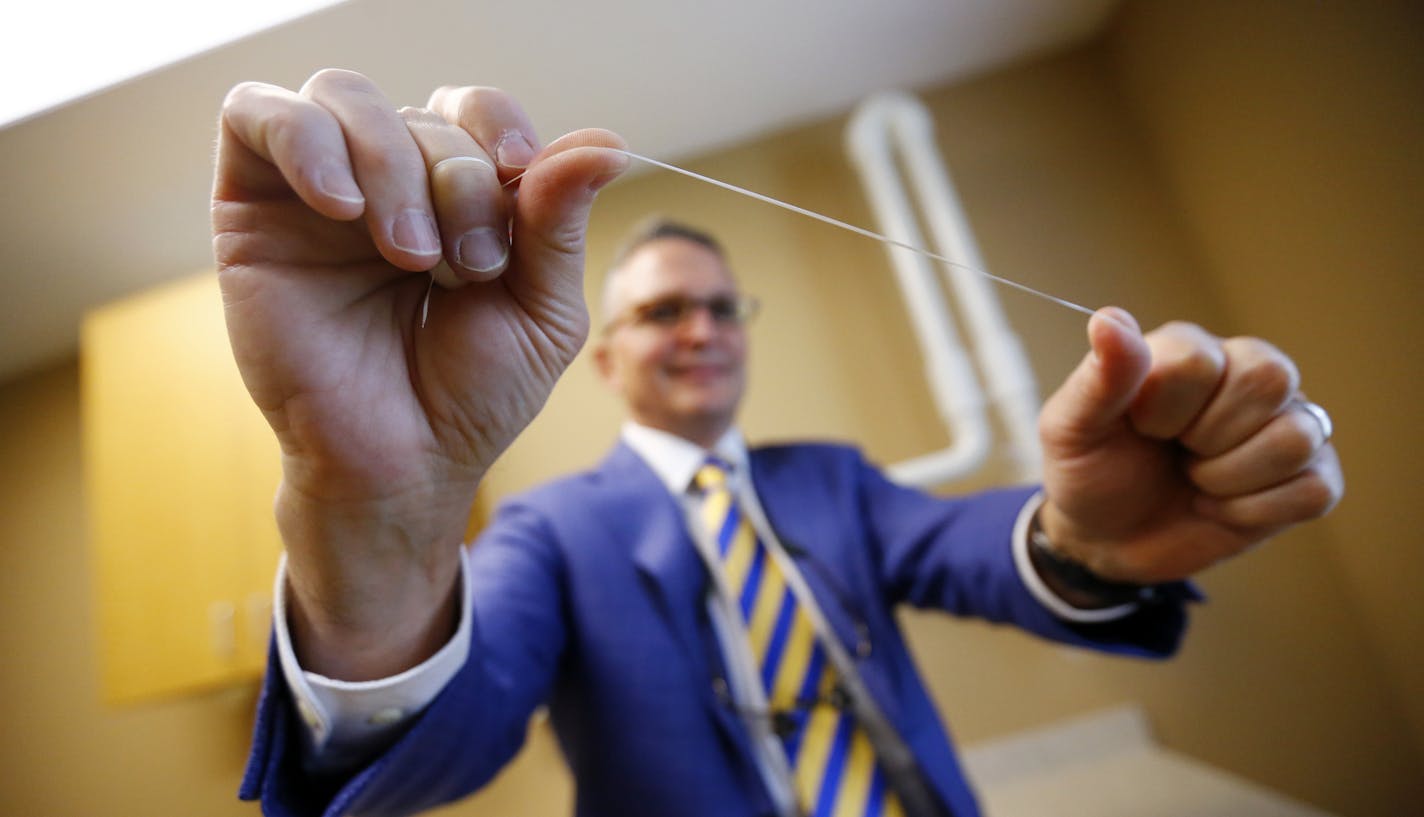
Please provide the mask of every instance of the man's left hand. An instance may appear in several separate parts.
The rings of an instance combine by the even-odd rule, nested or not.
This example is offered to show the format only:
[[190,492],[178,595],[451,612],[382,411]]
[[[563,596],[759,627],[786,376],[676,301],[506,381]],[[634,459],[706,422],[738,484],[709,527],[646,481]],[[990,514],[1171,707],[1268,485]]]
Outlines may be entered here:
[[1169,323],[1144,336],[1129,313],[1108,307],[1095,314],[1088,327],[1092,351],[1047,402],[1039,418],[1045,457],[1045,502],[1038,520],[1054,549],[1106,580],[1147,584],[1181,579],[1245,550],[1298,523],[1326,514],[1343,496],[1343,478],[1337,454],[1329,441],[1329,417],[1302,396],[1295,363],[1272,345],[1257,338],[1218,338],[1190,323]]

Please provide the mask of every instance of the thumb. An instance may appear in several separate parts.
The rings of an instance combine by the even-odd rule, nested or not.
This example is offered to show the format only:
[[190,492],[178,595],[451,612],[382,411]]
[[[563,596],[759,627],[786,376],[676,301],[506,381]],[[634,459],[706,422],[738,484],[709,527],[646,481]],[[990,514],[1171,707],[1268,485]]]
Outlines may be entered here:
[[1150,351],[1134,318],[1127,311],[1114,307],[1105,307],[1094,314],[1088,324],[1088,335],[1092,350],[1045,404],[1039,425],[1047,449],[1071,450],[1090,445],[1116,429],[1148,374],[1150,363]]
[[510,270],[519,280],[510,282],[545,296],[582,299],[585,239],[590,211],[597,191],[628,168],[630,157],[618,151],[627,144],[613,132],[593,129],[574,132],[554,141],[535,159],[521,181],[515,201]]

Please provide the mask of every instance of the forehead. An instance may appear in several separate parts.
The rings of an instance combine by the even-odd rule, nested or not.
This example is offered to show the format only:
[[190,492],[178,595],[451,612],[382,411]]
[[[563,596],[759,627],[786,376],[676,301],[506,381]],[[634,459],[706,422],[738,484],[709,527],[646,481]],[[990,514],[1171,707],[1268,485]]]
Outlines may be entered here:
[[611,277],[609,295],[614,302],[638,304],[664,297],[679,295],[699,296],[736,290],[736,283],[725,263],[715,252],[697,243],[682,238],[661,238],[639,247]]

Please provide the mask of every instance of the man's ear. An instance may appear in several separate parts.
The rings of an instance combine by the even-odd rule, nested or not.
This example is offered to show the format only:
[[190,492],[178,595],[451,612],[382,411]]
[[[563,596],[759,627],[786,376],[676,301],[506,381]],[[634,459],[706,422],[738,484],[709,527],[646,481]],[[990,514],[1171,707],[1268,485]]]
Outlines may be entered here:
[[593,345],[592,352],[594,365],[600,377],[606,385],[613,387],[615,374],[612,359],[606,338],[601,338]]

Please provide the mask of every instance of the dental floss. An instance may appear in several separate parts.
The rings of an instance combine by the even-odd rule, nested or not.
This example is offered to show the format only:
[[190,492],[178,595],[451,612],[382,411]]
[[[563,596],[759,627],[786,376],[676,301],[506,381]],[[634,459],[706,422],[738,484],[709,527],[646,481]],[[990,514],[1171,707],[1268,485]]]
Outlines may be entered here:
[[[1095,313],[1092,309],[1017,282],[962,263],[956,262],[946,257],[858,226],[716,179],[624,149],[608,148],[631,158],[787,210],[889,245],[904,249],[954,268],[965,270],[980,275],[1000,284],[1008,286],[1090,316]],[[432,274],[421,313],[421,328],[425,326],[434,279]],[[525,174],[521,173],[505,183],[505,187],[516,183]]]

